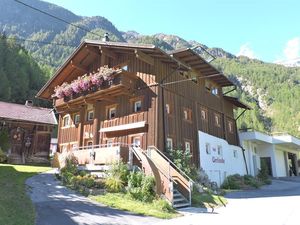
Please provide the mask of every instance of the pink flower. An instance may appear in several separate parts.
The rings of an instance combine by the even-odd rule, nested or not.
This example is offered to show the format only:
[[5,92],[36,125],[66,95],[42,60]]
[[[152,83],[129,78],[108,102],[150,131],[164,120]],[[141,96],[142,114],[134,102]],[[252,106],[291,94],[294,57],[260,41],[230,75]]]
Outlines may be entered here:
[[74,93],[80,93],[81,92],[80,83],[80,79],[76,79],[78,80],[74,80],[71,84],[72,89]]

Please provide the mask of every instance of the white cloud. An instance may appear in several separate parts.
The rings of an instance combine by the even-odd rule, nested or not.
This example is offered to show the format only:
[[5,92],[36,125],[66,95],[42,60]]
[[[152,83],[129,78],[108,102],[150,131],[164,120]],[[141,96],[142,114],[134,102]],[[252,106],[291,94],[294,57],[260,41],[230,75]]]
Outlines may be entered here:
[[288,60],[294,59],[299,57],[300,49],[300,38],[298,37],[292,39],[287,42],[284,50],[283,51],[285,58]]
[[250,47],[250,44],[248,43],[243,44],[240,48],[239,53],[238,51],[237,56],[246,56],[252,59],[255,58],[257,58],[254,52]]

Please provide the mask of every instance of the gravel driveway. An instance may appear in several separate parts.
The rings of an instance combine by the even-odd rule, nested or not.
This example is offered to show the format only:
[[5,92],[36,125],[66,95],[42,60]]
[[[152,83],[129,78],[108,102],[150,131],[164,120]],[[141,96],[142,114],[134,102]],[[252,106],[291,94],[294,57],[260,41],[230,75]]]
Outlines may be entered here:
[[36,225],[83,225],[116,224],[120,225],[143,224],[151,224],[156,223],[161,220],[155,218],[138,215],[123,211],[110,208],[90,200],[89,199],[77,194],[73,191],[68,189],[61,185],[53,176],[53,171],[43,173],[32,177],[27,180],[26,183],[28,187],[28,193],[32,200],[35,206],[37,215],[36,221]]

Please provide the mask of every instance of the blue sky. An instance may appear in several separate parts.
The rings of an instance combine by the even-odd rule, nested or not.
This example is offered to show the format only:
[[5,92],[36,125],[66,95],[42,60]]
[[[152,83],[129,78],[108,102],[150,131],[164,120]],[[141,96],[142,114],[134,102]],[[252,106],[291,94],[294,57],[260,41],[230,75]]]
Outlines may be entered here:
[[45,0],[53,3],[68,9],[76,14],[84,16],[103,16],[110,20],[119,30],[123,31],[134,30],[142,34],[147,34],[164,33],[177,35],[187,40],[195,40],[210,47],[220,47],[234,54],[241,54],[260,59],[269,62],[280,60],[291,59],[299,56],[300,50],[300,1],[294,0],[181,0],[84,0]]

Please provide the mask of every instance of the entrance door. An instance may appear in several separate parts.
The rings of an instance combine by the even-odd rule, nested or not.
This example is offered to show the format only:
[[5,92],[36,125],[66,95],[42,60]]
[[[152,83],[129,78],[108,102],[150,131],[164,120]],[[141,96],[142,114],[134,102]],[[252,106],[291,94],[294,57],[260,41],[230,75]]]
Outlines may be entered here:
[[289,176],[297,176],[296,158],[296,154],[290,153],[288,153],[288,158],[289,172]]
[[271,176],[273,176],[272,173],[273,175],[272,170],[271,157],[261,157],[261,166],[264,162],[265,163],[268,169],[268,174]]

